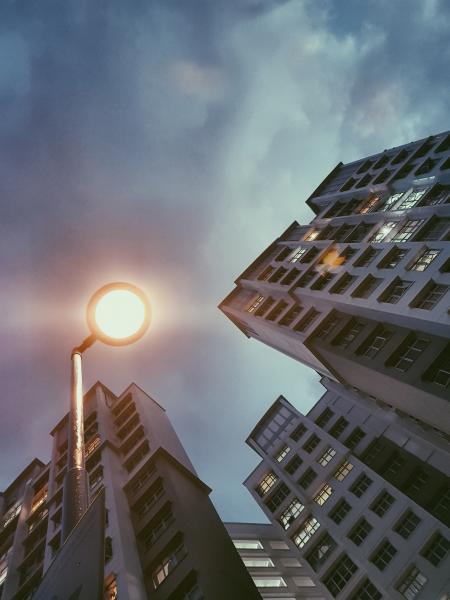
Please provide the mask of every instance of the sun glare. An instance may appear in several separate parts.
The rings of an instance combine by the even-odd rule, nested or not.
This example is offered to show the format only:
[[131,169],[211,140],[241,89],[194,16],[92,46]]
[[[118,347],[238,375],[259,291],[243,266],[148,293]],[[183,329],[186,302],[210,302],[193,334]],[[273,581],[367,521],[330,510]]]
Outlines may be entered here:
[[95,321],[99,329],[106,335],[112,338],[121,339],[131,336],[136,333],[143,324],[146,317],[146,309],[144,303],[137,295],[130,291],[126,290],[112,290],[101,297],[96,306],[94,315]]

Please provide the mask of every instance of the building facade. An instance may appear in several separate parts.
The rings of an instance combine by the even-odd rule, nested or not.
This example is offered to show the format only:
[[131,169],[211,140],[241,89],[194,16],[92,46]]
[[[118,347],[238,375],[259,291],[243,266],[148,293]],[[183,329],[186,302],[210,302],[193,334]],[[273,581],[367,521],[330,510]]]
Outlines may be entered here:
[[277,599],[290,600],[324,600],[324,596],[316,586],[307,569],[300,563],[296,551],[292,549],[280,534],[275,525],[258,523],[225,523],[228,532],[244,563],[260,592],[264,600],[273,600]]
[[[209,498],[210,489],[199,479],[163,408],[133,383],[119,398],[98,382],[85,396],[85,451],[91,498],[101,489],[105,489],[107,515],[105,545],[105,600],[141,600],[148,598],[153,600],[250,599],[260,600],[260,596]],[[68,415],[52,430],[53,444],[51,460],[47,465],[35,459],[0,496],[0,597],[4,600],[25,600],[31,597],[60,546],[64,475],[66,471]]]
[[235,288],[220,305],[220,309],[247,335],[273,347],[311,367],[323,375],[376,397],[429,426],[450,434],[450,316],[450,133],[446,132],[346,164],[339,163],[306,201],[316,215],[308,225],[294,223],[259,256],[237,279]]
[[351,390],[328,378],[322,379],[326,392],[305,417],[283,397],[279,397],[251,432],[247,443],[263,459],[244,483],[253,497],[305,567],[325,598],[343,600],[448,600],[450,596],[450,494],[449,471],[450,446],[446,439],[429,429],[425,431],[415,420],[372,398]]

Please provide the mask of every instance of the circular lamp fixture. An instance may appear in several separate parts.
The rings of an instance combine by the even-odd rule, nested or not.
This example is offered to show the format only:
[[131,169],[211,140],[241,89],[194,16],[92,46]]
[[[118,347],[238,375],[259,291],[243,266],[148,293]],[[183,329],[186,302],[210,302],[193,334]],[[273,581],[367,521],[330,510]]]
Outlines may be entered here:
[[107,344],[119,346],[133,343],[143,336],[150,324],[150,306],[147,298],[141,289],[131,284],[123,282],[115,282],[106,285],[95,292],[88,303],[87,312],[87,320],[89,328],[95,338]]

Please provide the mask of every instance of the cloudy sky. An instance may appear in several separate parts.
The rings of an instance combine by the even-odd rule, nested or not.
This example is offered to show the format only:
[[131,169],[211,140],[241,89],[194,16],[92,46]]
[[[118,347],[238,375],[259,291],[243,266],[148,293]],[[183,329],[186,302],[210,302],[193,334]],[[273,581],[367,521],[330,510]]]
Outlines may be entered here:
[[152,298],[154,312],[151,333],[134,347],[115,349],[99,345],[86,354],[85,388],[100,380],[118,394],[133,380],[165,406],[200,475],[215,490],[212,497],[222,517],[228,520],[264,519],[241,483],[258,461],[243,441],[257,420],[281,392],[301,410],[307,411],[322,393],[317,376],[305,367],[243,336],[215,307],[232,288],[234,278],[293,220],[311,220],[304,199],[340,160],[345,162],[449,128],[450,3],[437,0],[90,0],[7,0],[0,7],[0,258],[1,354],[0,489],[4,489],[34,455],[48,461],[51,441],[48,432],[67,410],[69,351],[86,333],[83,310],[92,291],[112,279],[130,280],[144,287]]

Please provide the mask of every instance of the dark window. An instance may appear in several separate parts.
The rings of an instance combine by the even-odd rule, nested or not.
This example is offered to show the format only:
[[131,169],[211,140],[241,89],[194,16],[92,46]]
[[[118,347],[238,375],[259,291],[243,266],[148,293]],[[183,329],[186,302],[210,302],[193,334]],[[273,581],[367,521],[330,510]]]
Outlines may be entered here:
[[372,178],[372,175],[368,174],[365,175],[365,176],[360,179],[356,185],[356,188],[361,188],[367,186],[370,182]]
[[300,259],[301,264],[302,263],[307,263],[312,261],[319,253],[321,251],[320,248],[314,247],[312,247],[306,254],[305,256]]
[[387,362],[387,365],[392,367],[402,372],[408,371],[418,359],[428,346],[431,341],[427,338],[411,334],[406,339],[391,356]]
[[315,434],[312,434],[305,443],[302,447],[305,451],[305,452],[310,453],[315,449],[320,442],[320,438]]
[[408,157],[409,153],[409,152],[403,149],[391,160],[391,164],[398,164],[402,162]]
[[450,549],[450,544],[449,540],[439,533],[436,533],[421,552],[422,556],[427,559],[430,563],[436,567],[445,559]]
[[373,528],[371,524],[363,518],[358,521],[358,522],[351,530],[347,536],[356,546],[360,546],[362,544]]
[[394,304],[399,302],[399,301],[413,284],[413,281],[406,281],[399,278],[396,278],[393,282],[383,293],[378,299],[381,302],[389,303]]
[[291,252],[291,248],[287,247],[284,247],[275,258],[275,261],[279,262],[284,261]]
[[424,379],[445,389],[450,387],[450,342],[425,374]]
[[291,475],[293,475],[303,462],[301,458],[297,455],[295,455],[287,464],[285,468],[285,471]]
[[372,583],[367,577],[358,588],[356,592],[351,596],[350,600],[382,600],[383,596]]
[[364,328],[366,324],[366,322],[360,319],[352,318],[349,322],[333,340],[332,343],[334,345],[343,348],[347,348],[358,336]]
[[349,424],[347,420],[343,417],[340,417],[329,431],[329,434],[334,437],[337,438],[341,435],[348,425]]
[[334,414],[332,410],[328,408],[324,408],[326,409],[316,418],[315,422],[319,427],[323,428],[328,422]]
[[372,167],[373,161],[369,160],[365,160],[355,173],[359,174],[364,173],[370,169]]
[[421,520],[412,510],[408,510],[401,518],[394,527],[394,531],[398,534],[405,539],[408,539],[417,527],[420,524]]
[[317,475],[315,471],[311,468],[308,468],[303,475],[299,478],[298,483],[301,487],[305,489],[313,482]]
[[322,565],[326,562],[331,554],[337,546],[335,540],[326,532],[320,539],[320,541],[307,553],[305,557],[308,562],[314,571],[318,571]]
[[365,436],[366,434],[361,428],[357,427],[356,427],[344,442],[344,445],[348,447],[350,450],[354,449]]
[[274,267],[270,266],[266,267],[257,277],[258,280],[267,280],[270,275],[274,272]]
[[384,540],[372,556],[370,560],[380,571],[383,571],[391,561],[397,552],[397,550],[388,540]]
[[444,152],[450,150],[450,134],[448,134],[435,150],[436,153]]
[[393,478],[397,477],[402,470],[404,466],[406,461],[405,457],[402,456],[395,452],[390,458],[388,463],[385,465],[384,472],[384,477],[389,480]]
[[105,545],[104,549],[105,553],[105,557],[104,562],[106,563],[110,561],[113,556],[113,552],[112,539],[111,537],[106,537],[105,540]]
[[335,237],[335,241],[340,242],[341,242],[346,239],[350,232],[353,230],[355,226],[347,224],[343,224],[339,229],[336,234]]
[[333,567],[323,580],[324,584],[330,592],[333,597],[336,597],[342,591],[353,575],[357,571],[357,567],[349,557],[344,553],[333,566]]
[[419,240],[426,241],[433,241],[441,239],[448,228],[450,224],[450,218],[446,217],[439,218],[434,216],[425,226],[418,237]]
[[272,297],[268,297],[263,301],[255,311],[254,314],[257,316],[261,316],[268,311],[275,302],[275,301]]
[[365,340],[362,346],[358,349],[357,353],[362,355],[368,358],[375,358],[393,336],[394,332],[383,325],[378,325],[375,329],[373,333]]
[[357,298],[368,298],[383,280],[380,278],[376,278],[372,275],[368,275],[364,280],[352,293],[352,297]]
[[345,191],[350,189],[356,183],[356,179],[350,177],[340,189],[340,191]]
[[287,307],[288,303],[282,300],[276,304],[276,305],[269,313],[266,317],[267,320],[271,321],[275,321],[282,313]]
[[273,512],[281,505],[284,500],[290,493],[289,487],[285,483],[281,483],[272,494],[266,502],[266,506],[268,507],[271,512]]
[[313,308],[311,308],[307,313],[303,319],[302,318],[296,326],[295,324],[294,330],[298,332],[302,332],[306,330],[317,318],[321,313]]
[[436,185],[430,191],[426,196],[422,205],[427,205],[425,206],[443,204],[447,203],[450,198],[450,186]]
[[314,333],[315,337],[322,339],[326,338],[335,328],[338,324],[342,322],[343,316],[336,313],[332,313],[321,323]]
[[372,263],[375,258],[381,253],[381,249],[376,249],[370,246],[362,253],[359,259],[356,260],[354,264],[355,267],[365,267]]
[[439,159],[434,160],[430,158],[427,158],[420,166],[415,172],[415,175],[418,176],[426,174],[430,172],[436,165],[439,161]]
[[344,499],[341,499],[330,512],[329,515],[330,519],[334,521],[336,524],[340,524],[344,519],[347,515],[351,509],[351,505]]
[[377,169],[381,168],[386,165],[389,161],[389,156],[383,154],[378,160],[375,165],[373,169]]
[[370,507],[371,510],[380,517],[384,516],[384,515],[389,509],[395,501],[394,497],[386,491],[383,491],[376,499]]
[[408,249],[394,247],[388,253],[384,259],[378,264],[378,268],[388,269],[392,269],[396,267],[408,253],[409,251]]
[[349,274],[350,273],[344,273],[330,290],[330,293],[339,294],[343,293],[351,286],[354,281],[356,281],[357,277]]
[[278,282],[287,272],[287,269],[283,267],[279,267],[275,272],[269,279],[269,282],[274,283]]
[[344,238],[346,242],[362,242],[367,235],[373,227],[373,223],[361,223],[355,227],[348,237]]
[[294,440],[294,441],[298,441],[304,434],[307,430],[307,428],[301,423],[294,429],[290,435],[290,438]]
[[290,326],[293,322],[298,316],[301,312],[303,308],[300,304],[294,304],[281,319],[279,323],[284,326]]
[[425,156],[432,148],[435,142],[434,141],[433,137],[429,137],[418,149],[413,155],[412,158],[413,159],[419,158]]
[[292,268],[289,272],[281,281],[281,285],[289,285],[293,283],[299,274],[300,272],[297,268]]
[[450,485],[439,490],[437,494],[434,496],[430,512],[437,518],[441,521],[448,526],[449,525],[450,505]]
[[419,494],[423,492],[424,488],[429,482],[429,474],[423,468],[419,467],[414,470],[412,474],[406,483],[405,488],[406,493],[413,496]]
[[387,181],[393,172],[393,170],[384,169],[376,179],[374,180],[374,184],[379,184],[384,182]]
[[415,308],[419,308],[425,310],[432,310],[437,304],[446,294],[449,288],[448,285],[439,284],[431,281],[425,288],[413,301],[411,305]]
[[344,264],[346,262],[360,250],[358,248],[354,248],[350,246],[347,246],[339,256],[340,264]]
[[323,289],[334,279],[336,275],[335,274],[330,272],[326,272],[319,275],[319,276],[312,285],[311,288],[312,290],[316,290],[318,291]]
[[317,270],[314,268],[310,268],[297,282],[296,287],[306,287],[312,280],[317,274]]
[[364,474],[362,474],[354,483],[350,488],[350,492],[351,492],[357,497],[361,497],[366,491],[369,487],[373,481],[369,477]]

